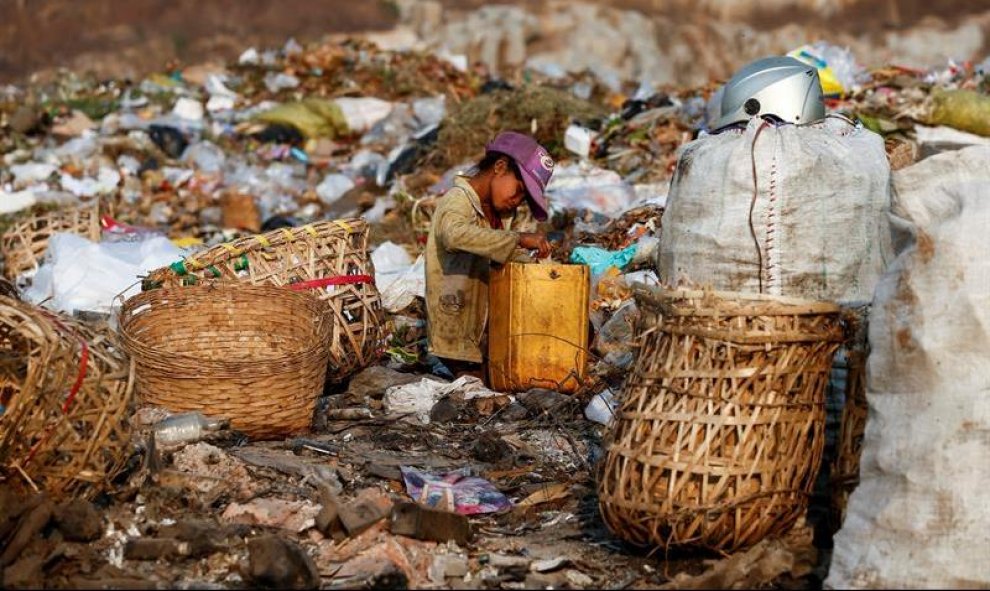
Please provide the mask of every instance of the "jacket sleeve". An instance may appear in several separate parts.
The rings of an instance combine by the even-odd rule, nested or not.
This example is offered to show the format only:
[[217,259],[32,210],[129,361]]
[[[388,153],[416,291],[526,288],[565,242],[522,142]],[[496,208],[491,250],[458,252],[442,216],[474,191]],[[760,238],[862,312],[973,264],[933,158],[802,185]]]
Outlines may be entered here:
[[505,263],[513,253],[519,241],[519,236],[517,232],[480,227],[476,223],[474,210],[466,200],[446,198],[436,213],[438,217],[435,227],[439,244],[446,250],[452,252],[465,252],[488,258],[499,263]]

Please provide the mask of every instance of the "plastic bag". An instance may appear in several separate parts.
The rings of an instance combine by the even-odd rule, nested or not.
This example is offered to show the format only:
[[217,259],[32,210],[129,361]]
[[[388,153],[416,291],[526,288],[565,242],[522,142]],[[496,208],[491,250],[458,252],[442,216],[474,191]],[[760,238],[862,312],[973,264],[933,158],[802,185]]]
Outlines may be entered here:
[[381,289],[382,305],[390,312],[396,313],[410,305],[416,297],[425,298],[426,281],[425,276],[425,259],[421,254],[412,266],[397,279],[393,281],[385,288]]
[[44,262],[35,275],[31,286],[23,291],[26,300],[69,314],[77,310],[107,313],[111,310],[114,298],[123,292],[125,298],[140,291],[138,276],[167,265],[180,258],[183,252],[164,237],[158,236],[139,242],[95,243],[75,234],[57,233],[50,239]]
[[570,258],[570,262],[587,265],[594,276],[600,275],[611,267],[622,270],[631,263],[637,252],[638,245],[634,244],[621,250],[611,251],[596,246],[578,246],[573,249]]
[[469,469],[453,471],[439,476],[402,465],[401,471],[409,496],[418,503],[425,506],[466,515],[471,515],[506,511],[512,508],[512,502],[490,482],[482,478],[470,475]]
[[627,209],[636,199],[635,190],[614,171],[598,168],[586,162],[582,163],[558,166],[551,179],[546,191],[553,209],[585,209],[608,216],[617,216]]
[[865,81],[865,69],[857,63],[851,51],[825,42],[818,42],[812,45],[805,45],[792,51],[788,55],[804,62],[817,68],[824,95],[838,97],[852,91],[858,83]]
[[347,175],[339,174],[328,174],[315,190],[321,201],[326,205],[330,205],[337,201],[346,193],[355,187],[355,183]]
[[403,247],[391,242],[385,242],[376,248],[372,253],[371,257],[375,272],[375,282],[380,292],[386,289],[410,270],[413,265],[413,259]]
[[341,97],[334,101],[341,113],[347,126],[352,133],[362,133],[372,128],[375,124],[389,116],[393,109],[393,104],[387,101],[370,97],[353,98],[349,97]]
[[973,91],[963,90],[944,90],[937,88],[932,92],[933,108],[929,123],[937,125],[944,125],[960,130],[984,136],[990,136],[990,96]]
[[615,398],[611,390],[607,389],[602,392],[595,395],[586,407],[584,411],[585,417],[589,420],[607,426],[614,420],[619,404]]

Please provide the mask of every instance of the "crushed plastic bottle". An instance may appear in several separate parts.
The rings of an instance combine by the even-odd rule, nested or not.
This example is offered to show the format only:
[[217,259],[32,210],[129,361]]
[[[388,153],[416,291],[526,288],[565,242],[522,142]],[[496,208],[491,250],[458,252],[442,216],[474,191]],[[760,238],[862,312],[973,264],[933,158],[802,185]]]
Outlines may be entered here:
[[203,439],[208,433],[222,430],[229,427],[229,419],[218,419],[207,417],[198,412],[191,412],[171,416],[157,423],[154,428],[155,440],[158,445],[174,445],[184,443],[192,443]]

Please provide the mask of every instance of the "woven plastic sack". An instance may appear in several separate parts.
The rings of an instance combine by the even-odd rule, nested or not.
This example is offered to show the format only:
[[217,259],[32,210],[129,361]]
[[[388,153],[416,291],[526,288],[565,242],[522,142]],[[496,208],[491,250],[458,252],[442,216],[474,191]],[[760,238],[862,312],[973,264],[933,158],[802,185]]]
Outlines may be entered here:
[[[833,117],[813,126],[766,126],[757,118],[742,132],[731,131],[698,139],[685,146],[678,162],[664,216],[658,267],[662,280],[668,284],[687,283],[729,291],[752,292],[846,303],[871,301],[874,287],[891,255],[888,219],[890,170],[881,136]],[[754,162],[756,171],[756,194],[754,199]]]
[[[912,228],[913,240],[898,257],[877,287],[870,322],[871,353],[867,367],[867,399],[869,408],[860,467],[860,484],[850,496],[843,528],[836,534],[831,569],[825,586],[834,588],[990,588],[990,506],[988,502],[990,445],[990,311],[990,263],[985,255],[990,248],[990,169],[990,148],[978,147],[934,157],[904,170],[905,175],[895,179],[904,225]],[[980,158],[984,164],[980,175],[971,165]]]

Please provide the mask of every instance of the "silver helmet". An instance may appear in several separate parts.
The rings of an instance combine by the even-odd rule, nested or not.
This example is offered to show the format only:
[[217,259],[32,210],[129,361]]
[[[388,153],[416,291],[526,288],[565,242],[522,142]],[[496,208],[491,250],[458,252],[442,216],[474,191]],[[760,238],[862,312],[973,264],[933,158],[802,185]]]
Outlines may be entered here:
[[745,122],[756,116],[773,116],[785,122],[801,124],[819,121],[825,117],[822,86],[816,68],[791,57],[769,57],[752,62],[741,69],[727,82],[722,91],[720,115],[712,127],[717,130],[736,123]]

